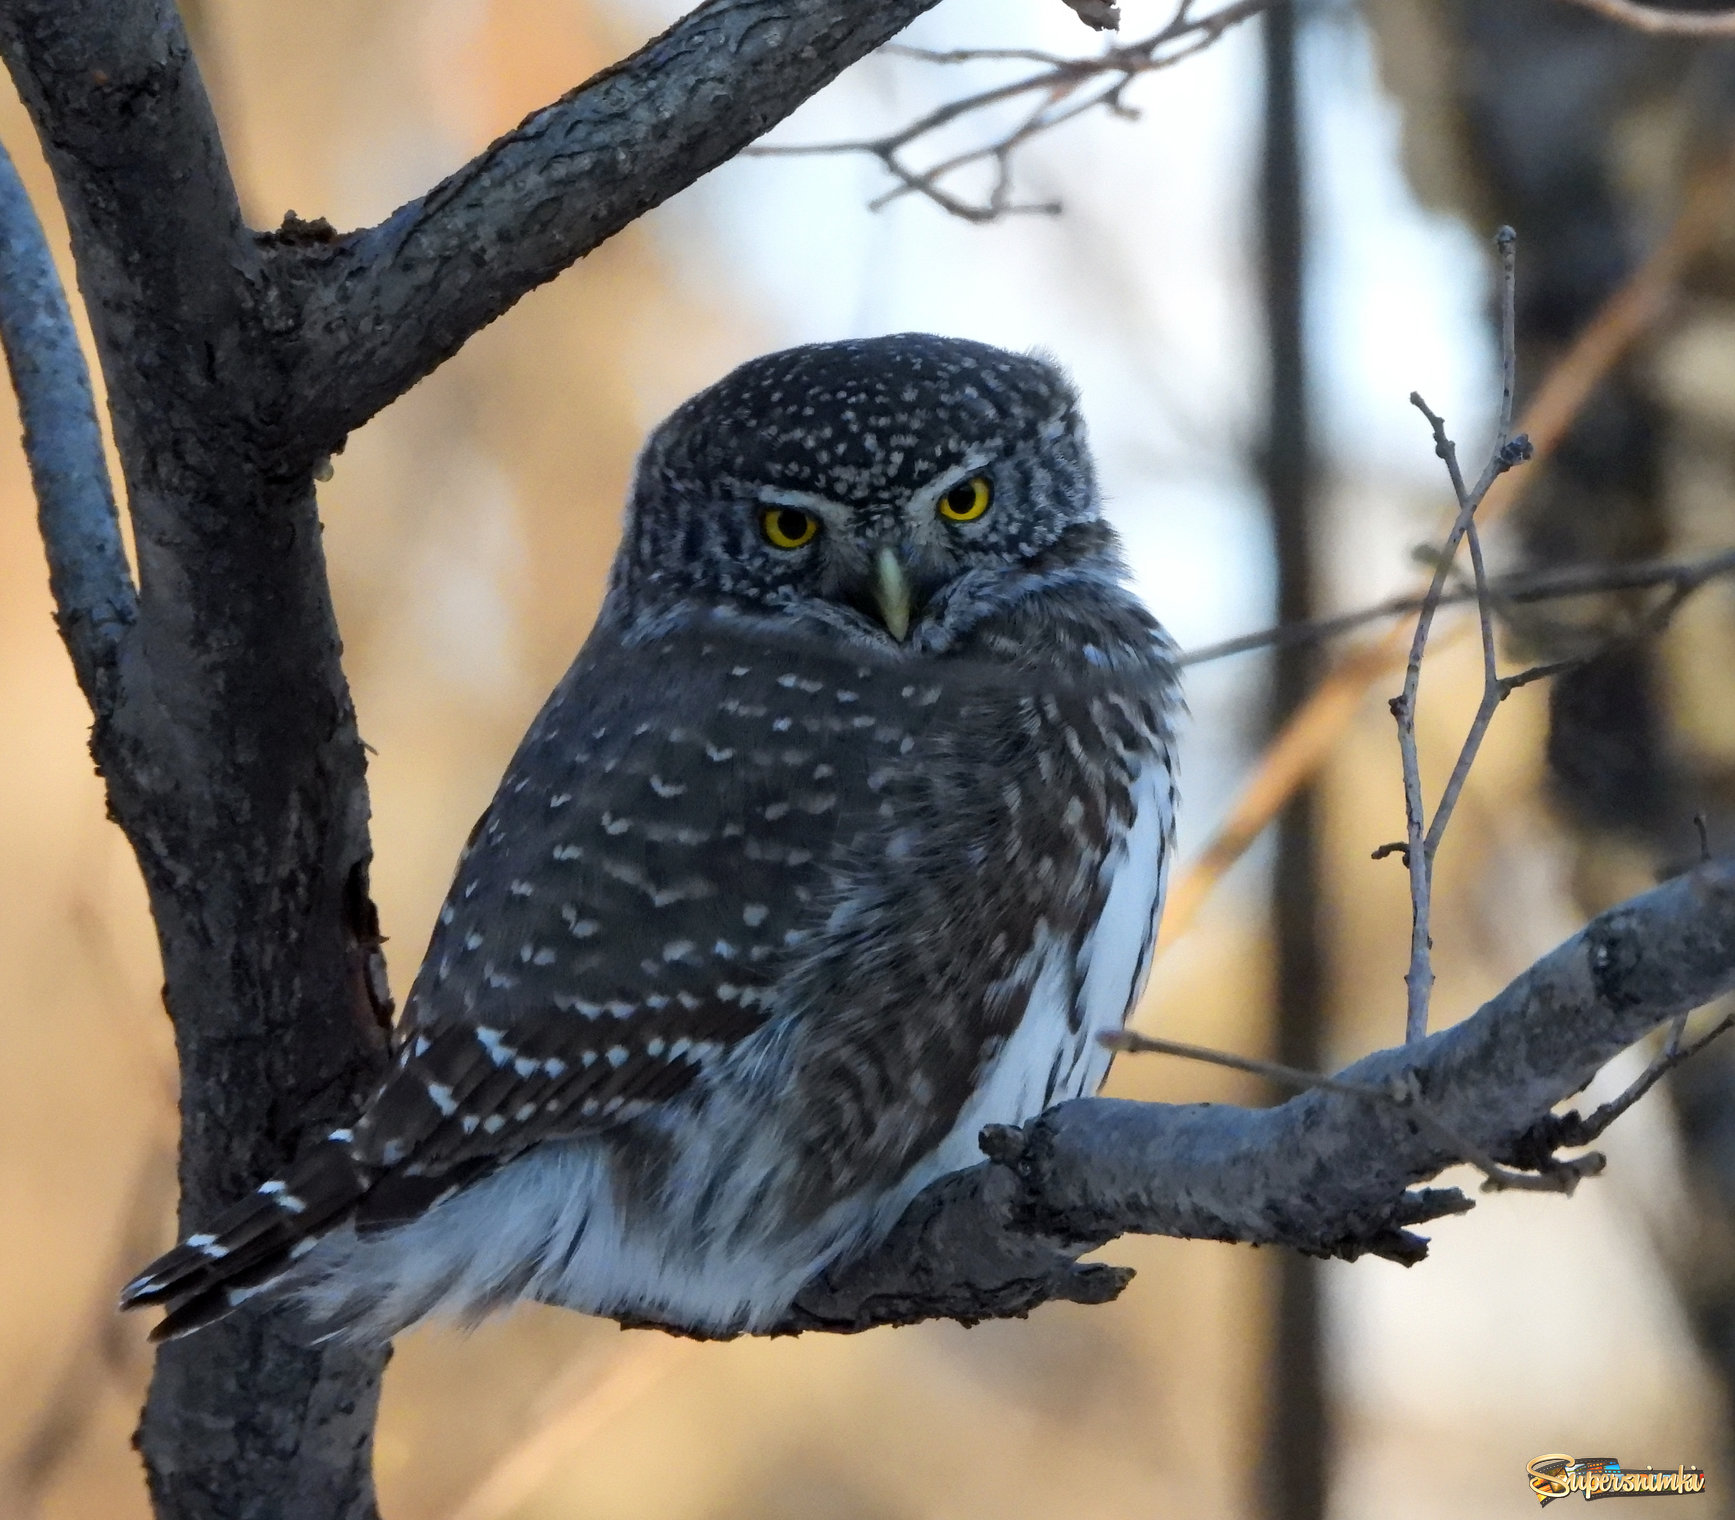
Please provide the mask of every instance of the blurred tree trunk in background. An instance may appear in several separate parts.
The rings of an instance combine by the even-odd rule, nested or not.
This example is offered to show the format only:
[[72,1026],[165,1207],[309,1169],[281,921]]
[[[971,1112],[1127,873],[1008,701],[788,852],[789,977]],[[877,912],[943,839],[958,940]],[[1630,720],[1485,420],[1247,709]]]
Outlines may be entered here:
[[[1264,120],[1259,195],[1261,287],[1268,355],[1266,431],[1259,461],[1276,564],[1278,623],[1304,622],[1316,616],[1315,468],[1311,435],[1305,338],[1306,232],[1304,133],[1297,64],[1298,9],[1281,2],[1263,15]],[[1317,1520],[1325,1514],[1329,1482],[1330,1442],[1319,1263],[1287,1250],[1276,1257],[1262,1500],[1268,1520]],[[1271,886],[1274,951],[1274,1057],[1281,1063],[1306,1070],[1319,1069],[1324,1057],[1326,1012],[1317,790],[1311,786],[1300,789],[1279,820]],[[1318,676],[1317,646],[1300,643],[1280,648],[1274,657],[1267,723],[1275,732],[1307,697]]]
[[[1519,307],[1520,399],[1667,229],[1695,175],[1727,169],[1735,111],[1735,47],[1640,35],[1556,0],[1368,0],[1387,82],[1405,106],[1406,165],[1420,195],[1484,228],[1508,221],[1520,231]],[[1508,557],[1534,567],[1691,554],[1735,542],[1735,240],[1723,226],[1710,251],[1691,266],[1675,309],[1597,391],[1555,456],[1528,485]],[[1735,665],[1735,598],[1722,586],[1686,611],[1664,638],[1617,648],[1556,679],[1550,694],[1548,756],[1552,797],[1574,843],[1573,890],[1588,913],[1698,857],[1697,814],[1715,850],[1735,836],[1735,712],[1714,685]],[[1693,1328],[1735,1406],[1735,1051],[1716,1046],[1673,1080],[1698,1229],[1661,1247]],[[1518,630],[1527,660],[1573,657],[1615,635],[1630,604],[1617,594],[1529,616]]]

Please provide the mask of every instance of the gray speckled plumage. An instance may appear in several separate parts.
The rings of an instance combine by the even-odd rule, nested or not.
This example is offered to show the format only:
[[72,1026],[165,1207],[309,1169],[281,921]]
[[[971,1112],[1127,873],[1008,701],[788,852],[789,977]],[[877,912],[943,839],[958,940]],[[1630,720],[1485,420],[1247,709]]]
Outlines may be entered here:
[[[922,1184],[972,1159],[982,1123],[1015,1121],[1098,1086],[1108,1062],[1094,1035],[1124,1021],[1147,968],[1175,811],[1171,724],[1178,700],[1167,638],[1127,589],[1112,530],[1103,523],[1073,391],[1050,364],[953,339],[906,336],[794,349],[752,361],[678,409],[647,443],[598,627],[528,733],[466,850],[397,1033],[397,1064],[354,1123],[129,1284],[125,1301],[168,1303],[167,1333],[197,1328],[265,1286],[292,1293],[326,1329],[382,1337],[436,1309],[472,1316],[522,1296],[715,1333],[773,1325],[810,1274],[883,1232]],[[949,520],[940,509],[982,483],[988,508],[973,520]],[[811,540],[779,549],[765,514],[808,531]]]

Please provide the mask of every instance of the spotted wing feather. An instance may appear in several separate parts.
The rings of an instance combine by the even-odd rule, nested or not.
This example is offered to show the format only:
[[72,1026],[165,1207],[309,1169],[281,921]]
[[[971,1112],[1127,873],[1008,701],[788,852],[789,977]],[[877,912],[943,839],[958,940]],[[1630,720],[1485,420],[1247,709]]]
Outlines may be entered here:
[[[179,1303],[171,1334],[217,1316],[214,1288],[284,1269],[300,1244],[352,1216],[363,1229],[398,1222],[540,1140],[607,1128],[673,1096],[767,1018],[771,992],[829,907],[837,874],[882,824],[883,788],[940,706],[940,687],[911,681],[899,667],[723,629],[676,632],[634,649],[594,638],[540,714],[468,845],[398,1031],[396,1063],[355,1124],[313,1153],[324,1170],[271,1183],[139,1275],[122,1301]],[[298,1213],[280,1207],[284,1192],[307,1205]]]

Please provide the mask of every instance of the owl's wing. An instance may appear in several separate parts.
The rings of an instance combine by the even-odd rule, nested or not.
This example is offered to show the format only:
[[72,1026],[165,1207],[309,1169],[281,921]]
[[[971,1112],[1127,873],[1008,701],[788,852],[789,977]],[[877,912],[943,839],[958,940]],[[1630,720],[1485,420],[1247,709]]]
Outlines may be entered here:
[[401,1221],[540,1140],[614,1125],[681,1092],[706,1066],[781,1010],[812,1009],[821,1037],[806,1043],[795,1085],[811,1096],[813,1204],[896,1171],[952,1125],[995,1046],[1010,1035],[1032,993],[1033,951],[1050,939],[1066,948],[1072,977],[1085,975],[1084,937],[1103,907],[1103,853],[1130,828],[1138,760],[1165,721],[1159,698],[1084,690],[1035,695],[1003,670],[889,661],[720,628],[678,631],[634,649],[592,643],[534,723],[467,849],[400,1027],[396,1064],[355,1124],[140,1275],[123,1301],[172,1303],[159,1335],[205,1324],[344,1217],[365,1229]]
[[426,1178],[511,1154],[540,1139],[616,1123],[680,1092],[707,1063],[764,1023],[772,989],[823,917],[835,877],[878,826],[884,780],[932,719],[940,692],[900,667],[723,628],[702,635],[684,631],[638,649],[605,648],[580,659],[532,727],[466,851],[402,1021],[397,1066],[354,1128],[354,1149],[368,1164]]
[[835,875],[882,820],[880,790],[937,710],[940,692],[899,665],[719,625],[676,631],[634,647],[593,637],[532,726],[466,849],[396,1035],[396,1062],[355,1122],[147,1268],[123,1291],[122,1304],[169,1303],[159,1339],[195,1330],[276,1277],[322,1234],[349,1217],[364,1231],[417,1216],[442,1197],[542,1139],[604,1128],[671,1097],[769,1016],[768,995],[825,917]]

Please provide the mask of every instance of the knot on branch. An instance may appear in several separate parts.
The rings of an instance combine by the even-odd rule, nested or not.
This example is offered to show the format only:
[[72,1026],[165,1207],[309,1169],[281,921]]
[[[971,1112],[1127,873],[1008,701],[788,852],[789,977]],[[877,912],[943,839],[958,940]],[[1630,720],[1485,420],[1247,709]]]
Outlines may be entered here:
[[1533,443],[1527,434],[1520,433],[1507,440],[1501,447],[1498,453],[1498,463],[1502,469],[1509,469],[1533,458],[1535,451]]
[[260,242],[267,246],[294,247],[322,246],[332,243],[337,237],[336,229],[325,217],[303,219],[293,210],[287,210],[279,228],[264,231],[258,235]]

